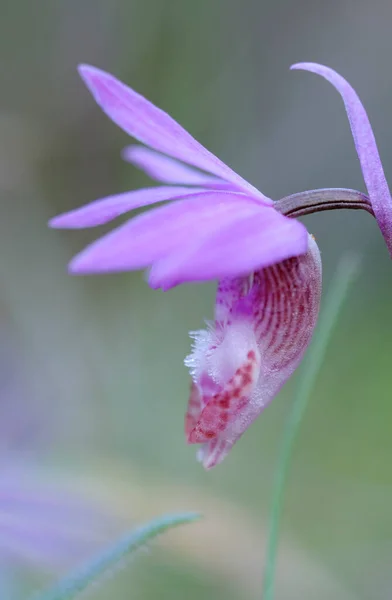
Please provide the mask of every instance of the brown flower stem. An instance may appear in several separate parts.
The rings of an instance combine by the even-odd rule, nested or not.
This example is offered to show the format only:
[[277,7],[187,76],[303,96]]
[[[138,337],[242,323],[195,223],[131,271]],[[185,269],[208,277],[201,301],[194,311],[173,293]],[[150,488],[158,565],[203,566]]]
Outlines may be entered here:
[[274,206],[278,211],[287,216],[293,217],[297,217],[328,210],[345,209],[364,210],[374,216],[373,210],[369,198],[364,194],[355,190],[340,188],[326,188],[306,191],[287,196],[275,202]]

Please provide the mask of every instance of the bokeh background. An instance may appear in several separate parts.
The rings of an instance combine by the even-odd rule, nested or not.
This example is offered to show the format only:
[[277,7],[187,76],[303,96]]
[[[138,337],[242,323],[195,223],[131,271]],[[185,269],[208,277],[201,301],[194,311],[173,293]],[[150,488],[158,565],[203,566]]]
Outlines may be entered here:
[[[392,3],[383,0],[0,0],[0,459],[0,598],[19,600],[56,577],[115,535],[148,517],[175,510],[202,510],[204,521],[165,536],[90,596],[99,599],[236,599],[260,597],[269,502],[278,445],[299,372],[216,470],[206,473],[195,460],[194,449],[184,444],[183,421],[190,377],[182,362],[191,345],[186,332],[199,328],[213,312],[214,285],[187,286],[164,293],[149,290],[141,273],[72,279],[65,270],[70,257],[103,231],[53,232],[45,225],[51,216],[102,196],[148,184],[147,178],[120,159],[120,150],[131,141],[102,114],[78,77],[75,65],[84,61],[112,72],[170,113],[198,139],[273,199],[315,187],[364,187],[342,102],[331,86],[311,75],[287,70],[294,61],[307,60],[325,63],[341,72],[356,87],[367,108],[377,136],[387,175],[392,179],[392,36]],[[354,250],[362,257],[361,273],[342,312],[296,446],[285,505],[279,559],[277,600],[390,599],[392,594],[392,406],[392,270],[386,247],[375,223],[367,214],[334,212],[305,219],[323,251],[325,291],[343,252]]]

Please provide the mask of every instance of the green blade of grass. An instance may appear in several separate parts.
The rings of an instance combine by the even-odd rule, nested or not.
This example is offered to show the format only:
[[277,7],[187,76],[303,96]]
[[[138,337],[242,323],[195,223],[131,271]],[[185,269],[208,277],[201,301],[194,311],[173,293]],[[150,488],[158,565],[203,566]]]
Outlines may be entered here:
[[340,262],[330,288],[320,319],[317,332],[306,359],[305,369],[301,378],[286,423],[276,469],[273,487],[269,533],[267,542],[266,559],[264,571],[262,595],[263,600],[273,600],[280,518],[282,511],[284,495],[293,447],[305,411],[324,358],[329,341],[350,286],[353,282],[359,270],[359,261],[357,257],[346,256]]
[[166,515],[141,526],[120,538],[116,543],[104,550],[84,565],[60,581],[47,591],[34,596],[33,600],[71,600],[75,598],[93,584],[99,581],[120,563],[158,535],[176,526],[192,522],[201,517],[195,513],[185,513],[174,515]]

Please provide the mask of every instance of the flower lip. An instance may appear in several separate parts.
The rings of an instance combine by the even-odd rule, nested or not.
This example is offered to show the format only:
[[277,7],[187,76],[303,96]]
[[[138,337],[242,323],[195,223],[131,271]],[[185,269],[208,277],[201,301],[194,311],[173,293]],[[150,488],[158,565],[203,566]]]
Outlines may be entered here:
[[320,75],[333,85],[341,96],[344,103],[365,182],[374,213],[387,245],[389,252],[392,258],[392,201],[390,191],[385,176],[373,131],[367,113],[359,97],[353,88],[344,78],[331,68],[315,63],[305,62],[292,65],[291,69],[308,71]]
[[317,319],[321,293],[321,260],[316,242],[310,236],[308,249],[305,254],[281,262],[256,272],[250,277],[223,280],[219,283],[216,301],[216,320],[207,330],[193,333],[194,342],[191,355],[185,360],[193,380],[185,423],[185,431],[188,444],[203,444],[197,455],[206,469],[210,469],[222,461],[235,443],[272,400],[296,369],[311,339]]

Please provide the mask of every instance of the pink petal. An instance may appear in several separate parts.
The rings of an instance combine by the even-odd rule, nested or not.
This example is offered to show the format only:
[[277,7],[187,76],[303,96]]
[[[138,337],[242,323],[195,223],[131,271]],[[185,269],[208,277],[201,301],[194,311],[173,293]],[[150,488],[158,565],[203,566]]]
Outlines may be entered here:
[[194,185],[206,188],[219,189],[233,189],[234,186],[216,177],[211,176],[201,172],[178,161],[142,146],[131,145],[125,148],[122,153],[123,158],[146,172],[152,178],[168,184],[187,185]]
[[270,202],[264,195],[238,175],[200,144],[173,119],[167,114],[140,95],[108,73],[94,67],[86,65],[79,65],[79,72],[98,104],[111,120],[129,134],[143,143],[158,151],[204,170],[232,183],[265,202]]
[[194,194],[187,198],[147,212],[134,218],[95,242],[73,259],[70,266],[71,273],[113,272],[145,268],[157,260],[172,252],[181,253],[191,244],[211,233],[223,224],[237,219],[246,214],[256,214],[261,210],[275,210],[239,193],[216,191],[207,191]]
[[305,70],[315,73],[323,77],[333,85],[340,94],[344,102],[355,144],[369,196],[375,215],[388,247],[389,251],[392,257],[392,200],[384,172],[373,131],[366,112],[356,92],[346,80],[332,69],[315,63],[301,63],[292,65],[292,69]]
[[202,281],[210,279],[236,278],[293,256],[305,253],[308,246],[308,235],[306,229],[299,221],[285,217],[270,207],[260,206],[256,213],[239,215],[235,221],[220,224],[208,238],[200,238],[188,244],[181,253],[171,254],[154,264],[150,274],[149,282],[152,287],[162,287],[166,289],[185,281]]
[[172,187],[166,186],[152,188],[140,189],[109,196],[92,202],[79,208],[57,216],[49,221],[49,225],[54,228],[64,228],[68,229],[94,227],[108,222],[123,214],[132,210],[138,208],[167,200],[182,198],[195,194],[200,193],[201,189],[175,186]]

